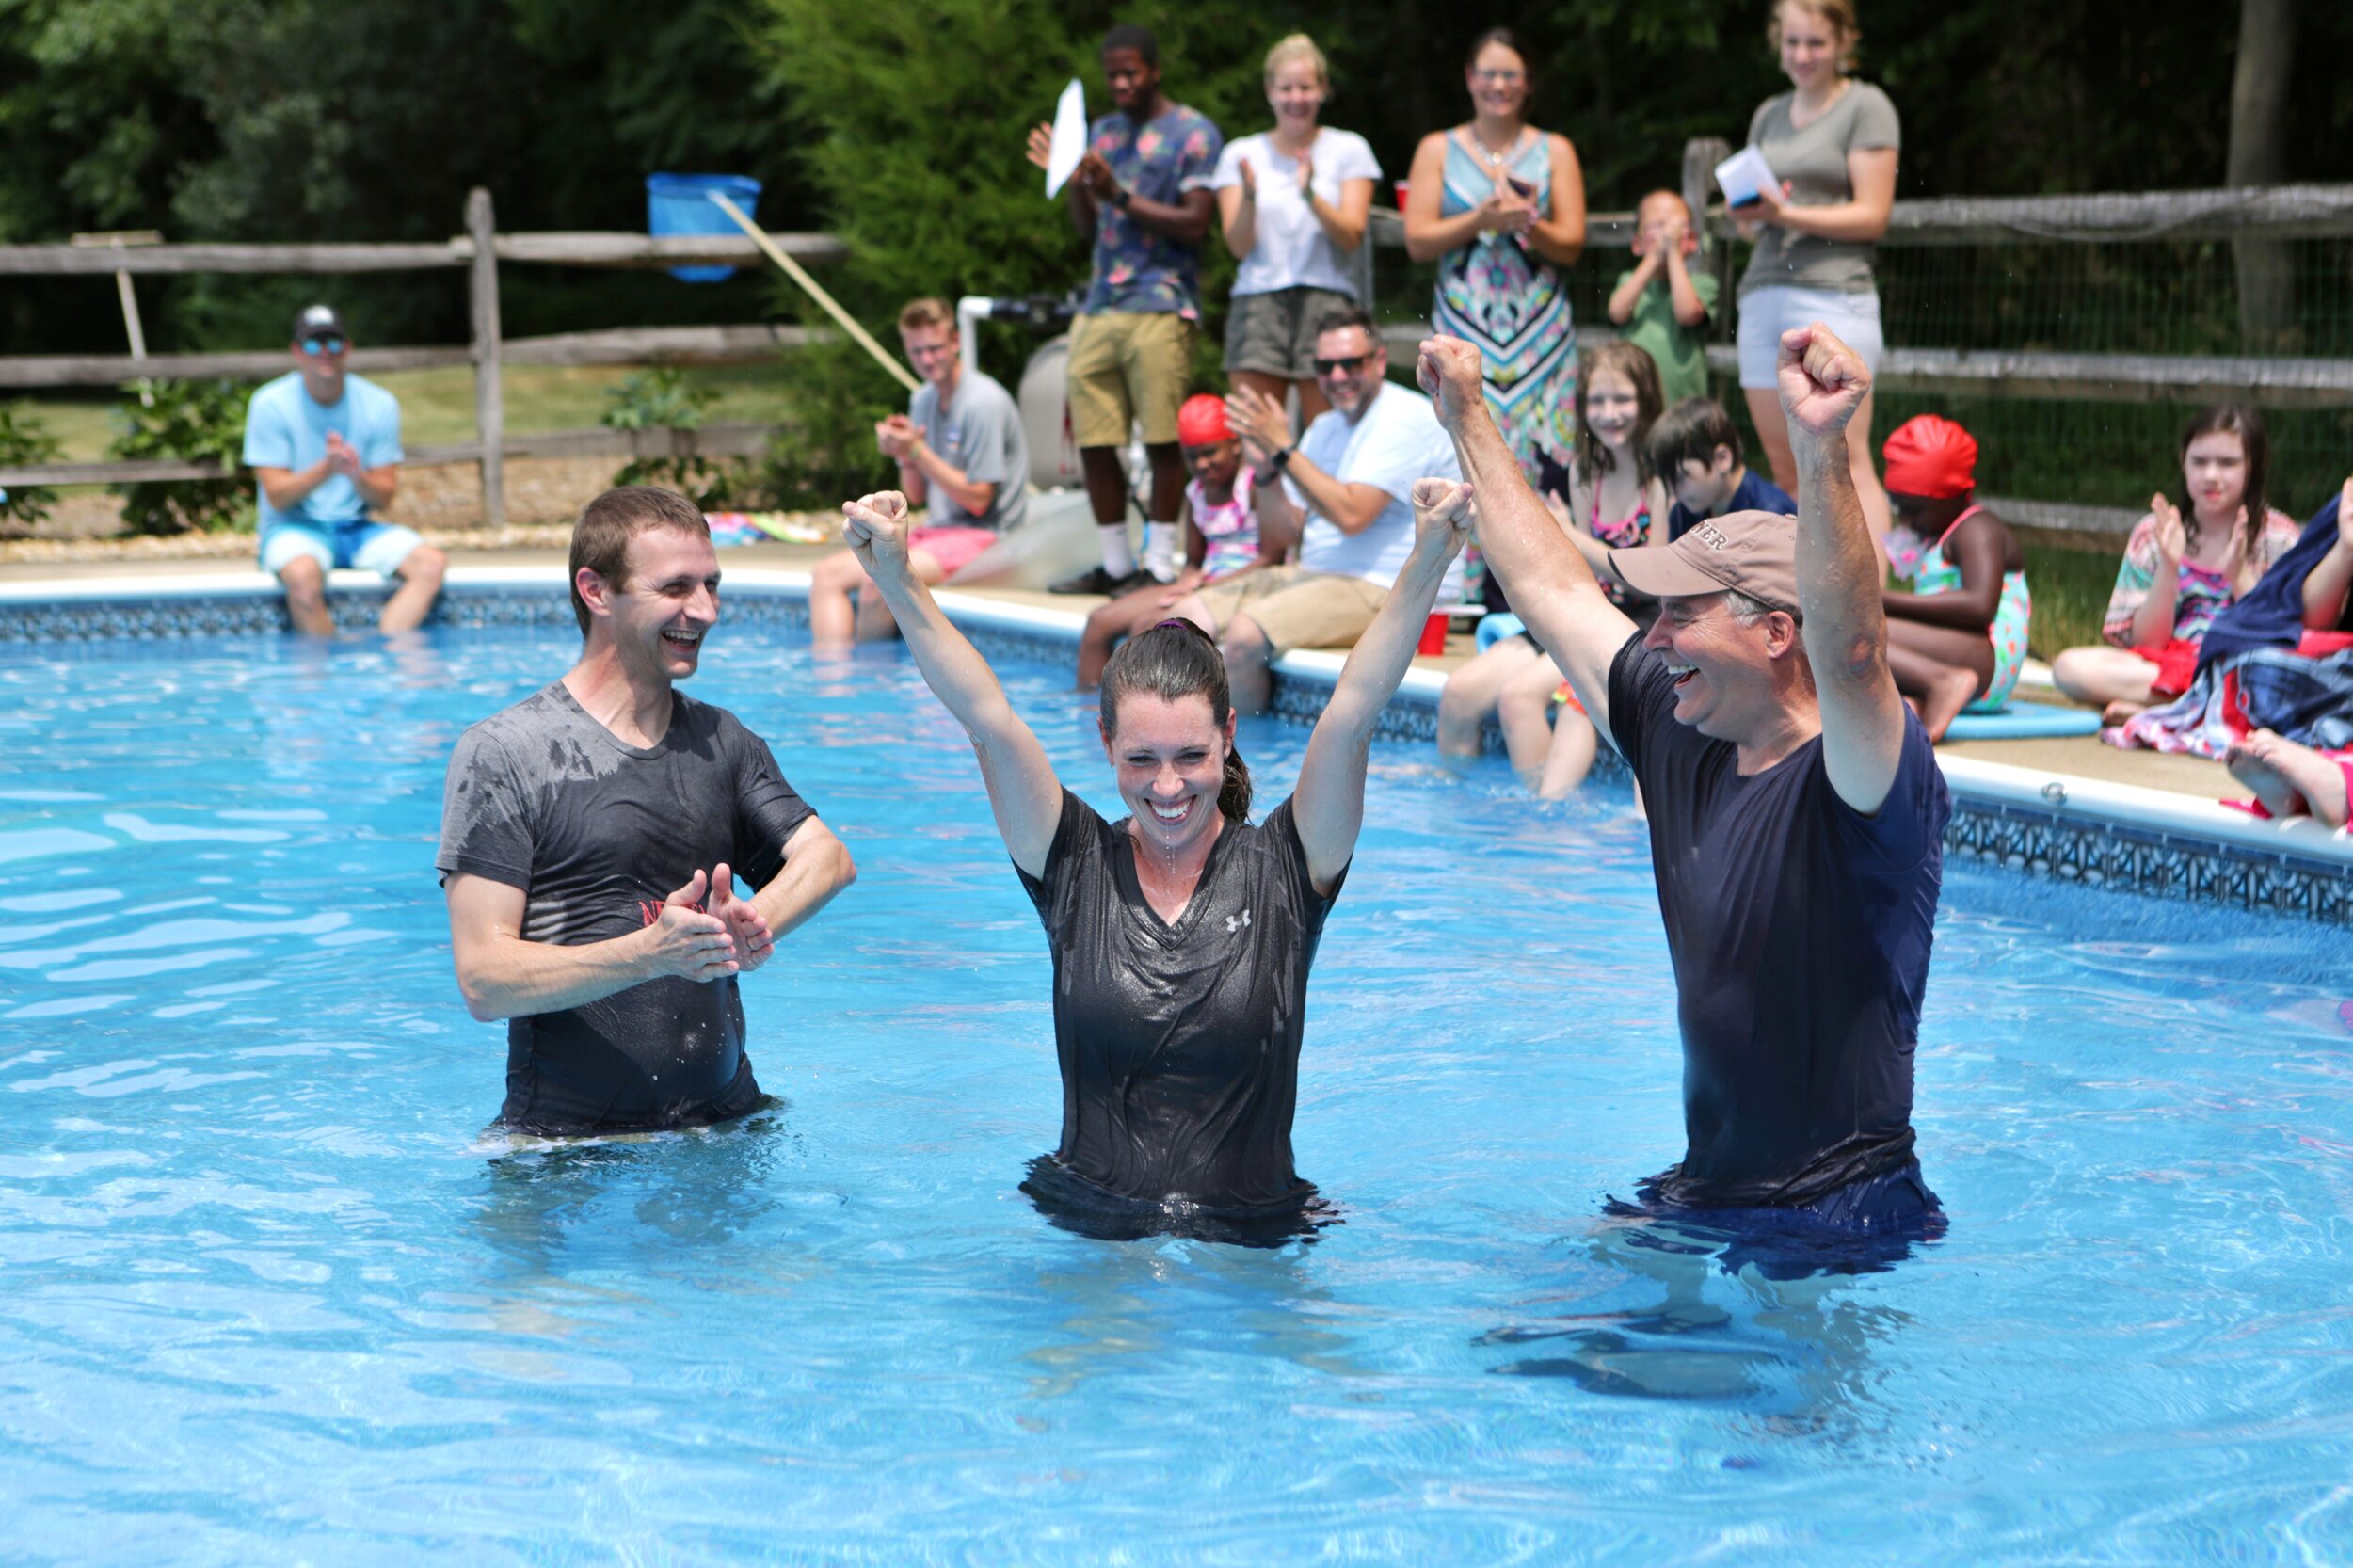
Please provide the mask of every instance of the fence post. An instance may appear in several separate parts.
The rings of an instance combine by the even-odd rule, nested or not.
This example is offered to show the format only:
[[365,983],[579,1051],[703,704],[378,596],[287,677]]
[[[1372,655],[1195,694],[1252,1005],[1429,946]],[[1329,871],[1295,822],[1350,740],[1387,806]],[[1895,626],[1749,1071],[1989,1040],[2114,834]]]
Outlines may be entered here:
[[1729,239],[1711,232],[1707,218],[1710,193],[1714,188],[1714,167],[1732,155],[1733,149],[1724,138],[1711,136],[1688,139],[1683,154],[1681,190],[1702,245],[1704,264],[1716,274],[1719,283],[1719,303],[1710,322],[1711,333],[1719,342],[1730,342],[1734,286],[1732,275],[1732,248]]
[[504,523],[504,427],[501,379],[501,333],[493,205],[487,188],[471,189],[465,206],[465,221],[474,250],[470,274],[471,311],[475,377],[476,437],[481,448],[480,468],[481,502],[484,526],[496,527]]

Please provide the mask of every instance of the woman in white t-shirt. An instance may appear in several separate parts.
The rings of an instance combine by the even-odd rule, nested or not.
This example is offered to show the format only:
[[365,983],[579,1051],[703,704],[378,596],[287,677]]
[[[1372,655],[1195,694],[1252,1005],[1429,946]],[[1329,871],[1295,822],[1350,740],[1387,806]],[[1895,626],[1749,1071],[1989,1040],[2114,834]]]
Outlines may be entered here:
[[1293,34],[1277,42],[1267,55],[1264,86],[1276,120],[1273,130],[1226,142],[1212,180],[1225,241],[1241,264],[1230,299],[1225,356],[1229,381],[1280,402],[1293,384],[1299,392],[1303,425],[1329,407],[1315,379],[1311,350],[1323,315],[1357,304],[1347,256],[1365,241],[1373,187],[1382,171],[1367,141],[1353,133],[1320,127],[1317,119],[1329,92],[1328,65],[1321,50],[1305,34]]

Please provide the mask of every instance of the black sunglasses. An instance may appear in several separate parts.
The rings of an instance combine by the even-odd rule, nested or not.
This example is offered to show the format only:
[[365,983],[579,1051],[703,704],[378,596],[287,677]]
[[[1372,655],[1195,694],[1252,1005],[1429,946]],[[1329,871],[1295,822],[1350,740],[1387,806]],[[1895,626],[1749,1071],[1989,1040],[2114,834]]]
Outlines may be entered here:
[[1318,376],[1326,376],[1341,373],[1353,374],[1373,355],[1369,352],[1348,357],[1329,359],[1318,357],[1312,360],[1313,370]]

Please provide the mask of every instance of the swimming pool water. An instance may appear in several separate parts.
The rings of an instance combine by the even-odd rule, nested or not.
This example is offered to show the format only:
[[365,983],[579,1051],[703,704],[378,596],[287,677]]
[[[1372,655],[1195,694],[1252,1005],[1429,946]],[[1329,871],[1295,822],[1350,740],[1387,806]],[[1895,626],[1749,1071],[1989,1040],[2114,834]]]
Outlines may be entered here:
[[[1880,1271],[1784,1281],[1726,1270],[1721,1238],[1629,1226],[1600,1208],[1681,1151],[1673,996],[1640,825],[1621,787],[1558,808],[1516,799],[1498,763],[1449,775],[1417,747],[1376,745],[1367,832],[1316,967],[1295,1141],[1301,1168],[1345,1215],[1315,1243],[1263,1253],[1181,1240],[1106,1244],[1052,1228],[1015,1189],[1060,1116],[1042,933],[1004,858],[963,740],[895,648],[815,664],[787,637],[723,626],[692,689],[751,723],[859,859],[861,881],[744,984],[755,1064],[782,1109],[716,1131],[505,1156],[480,1137],[502,1094],[504,1031],[464,1015],[431,866],[444,760],[462,727],[560,674],[577,647],[568,633],[436,632],[407,646],[201,640],[0,655],[0,1556],[16,1561],[1280,1562],[2336,1560],[2353,1552],[2353,1095],[2342,932],[1950,870],[1917,1063],[1920,1150],[1951,1231]],[[1100,808],[1116,806],[1085,700],[1042,665],[1009,680],[1066,779]],[[1264,807],[1288,790],[1306,731],[1244,724]]]

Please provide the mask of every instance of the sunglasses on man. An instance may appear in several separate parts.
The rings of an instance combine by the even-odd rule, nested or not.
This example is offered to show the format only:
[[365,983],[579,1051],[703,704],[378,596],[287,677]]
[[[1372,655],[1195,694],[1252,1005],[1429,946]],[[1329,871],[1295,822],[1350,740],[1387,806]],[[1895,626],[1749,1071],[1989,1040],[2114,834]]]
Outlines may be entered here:
[[304,353],[312,357],[339,355],[347,347],[347,341],[340,335],[322,335],[303,339],[300,345]]
[[1320,378],[1340,374],[1354,374],[1372,357],[1370,351],[1353,356],[1328,359],[1320,357],[1312,359],[1313,371]]

